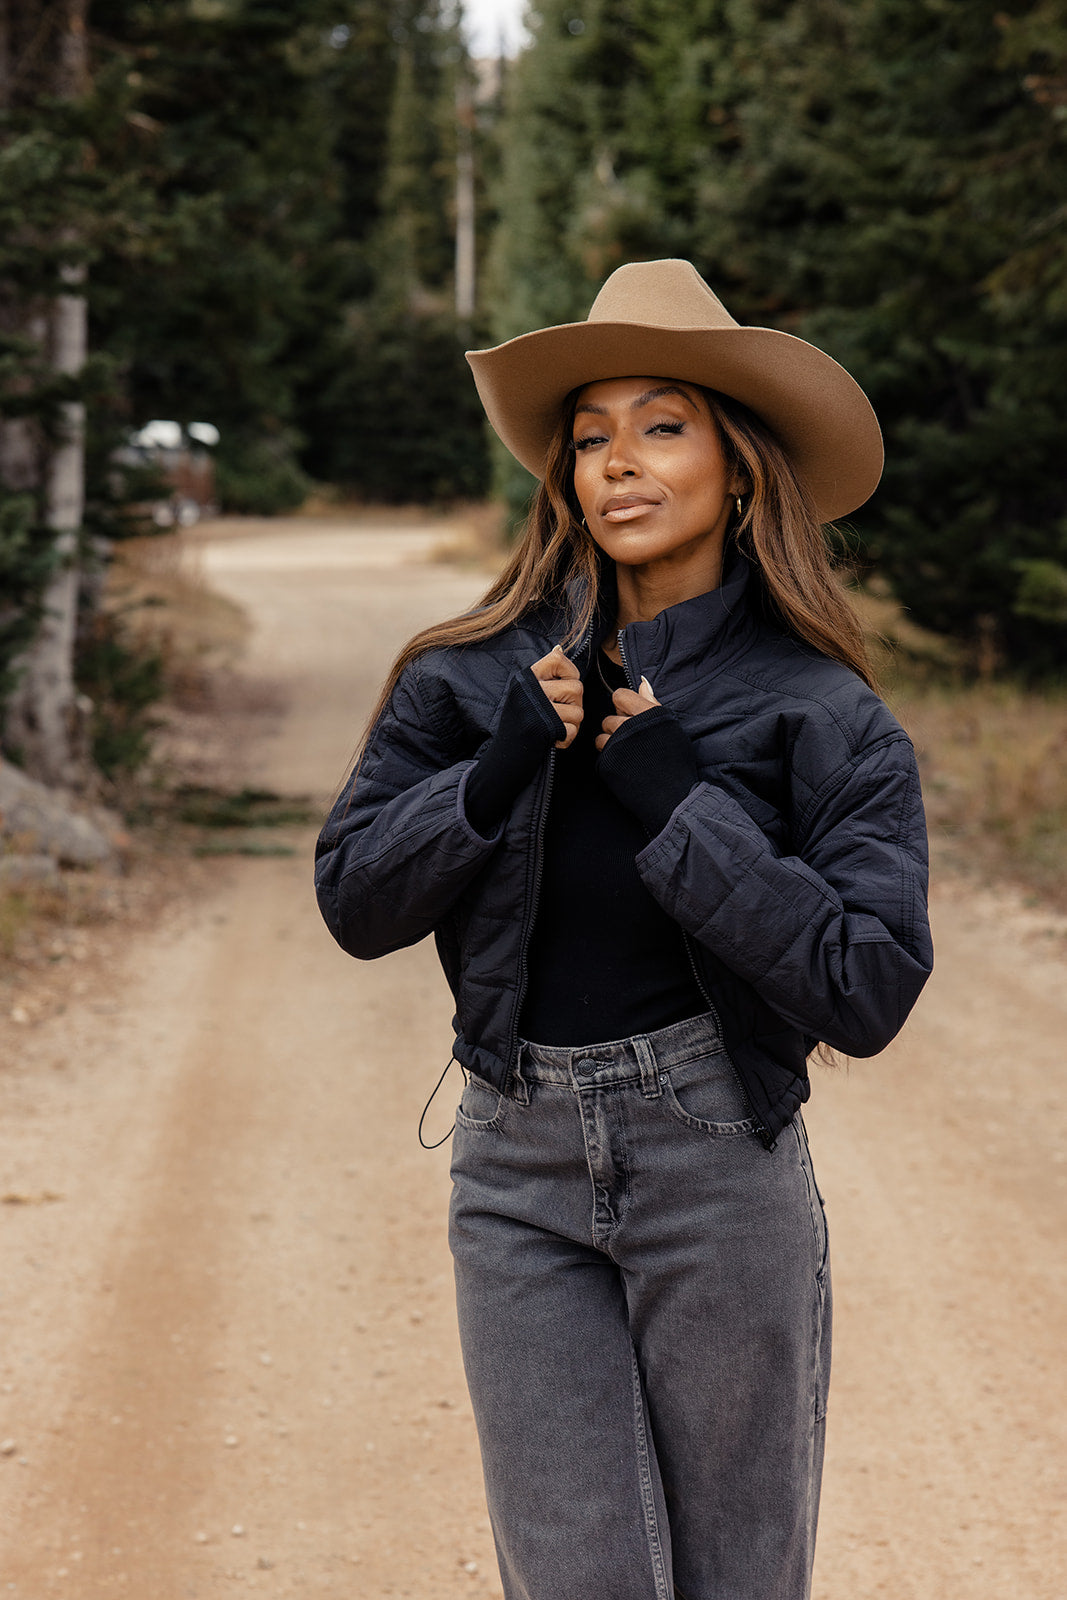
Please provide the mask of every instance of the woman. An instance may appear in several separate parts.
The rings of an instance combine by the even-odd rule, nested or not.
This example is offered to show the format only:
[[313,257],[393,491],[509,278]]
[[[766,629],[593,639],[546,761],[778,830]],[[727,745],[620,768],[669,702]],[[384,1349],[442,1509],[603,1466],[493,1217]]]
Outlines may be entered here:
[[319,840],[318,897],[331,932],[352,955],[371,959],[433,933],[457,1005],[455,1054],[468,1075],[456,1121],[451,1223],[461,1334],[505,1592],[509,1600],[797,1600],[809,1594],[829,1367],[830,1297],[826,1226],[799,1111],[809,1092],[805,1060],[819,1043],[862,1057],[879,1051],[900,1029],[930,970],[924,825],[912,747],[871,686],[859,628],[831,575],[820,525],[864,502],[881,475],[881,438],[867,398],[831,358],[783,332],[738,327],[688,262],[626,265],[608,279],[585,322],[542,330],[469,357],[489,419],[510,450],[542,480],[527,532],[479,610],[418,635],[402,652],[377,709],[360,765]]

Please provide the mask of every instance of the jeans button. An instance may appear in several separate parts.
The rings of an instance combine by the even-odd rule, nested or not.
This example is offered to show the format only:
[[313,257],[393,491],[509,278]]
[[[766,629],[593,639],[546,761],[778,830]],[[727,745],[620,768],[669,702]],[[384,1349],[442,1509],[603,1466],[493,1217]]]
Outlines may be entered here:
[[598,1063],[594,1060],[590,1058],[580,1058],[576,1064],[576,1070],[578,1074],[584,1076],[592,1074],[596,1071]]

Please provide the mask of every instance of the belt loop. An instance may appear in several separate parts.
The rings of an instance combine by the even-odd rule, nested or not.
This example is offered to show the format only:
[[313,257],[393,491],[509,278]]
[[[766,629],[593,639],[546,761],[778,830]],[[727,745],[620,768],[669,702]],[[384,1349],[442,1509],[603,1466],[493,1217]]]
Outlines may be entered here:
[[659,1098],[662,1092],[656,1060],[646,1035],[635,1035],[632,1040],[640,1069],[641,1089],[644,1097],[650,1099]]
[[526,1106],[530,1104],[529,1089],[522,1075],[521,1064],[525,1045],[524,1041],[520,1041],[518,1047],[515,1063],[506,1076],[502,1093],[520,1105]]

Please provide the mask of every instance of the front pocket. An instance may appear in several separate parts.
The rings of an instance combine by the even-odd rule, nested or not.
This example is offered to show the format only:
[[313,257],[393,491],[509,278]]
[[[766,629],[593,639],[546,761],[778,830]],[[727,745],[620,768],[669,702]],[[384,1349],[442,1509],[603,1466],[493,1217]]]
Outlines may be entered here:
[[503,1096],[489,1084],[472,1074],[465,1085],[456,1114],[456,1120],[465,1127],[475,1130],[489,1130],[499,1127],[503,1117],[506,1103]]
[[747,1107],[742,1089],[729,1058],[724,1051],[719,1051],[660,1074],[663,1104],[675,1118],[696,1131],[715,1137],[743,1136],[754,1133],[756,1124]]

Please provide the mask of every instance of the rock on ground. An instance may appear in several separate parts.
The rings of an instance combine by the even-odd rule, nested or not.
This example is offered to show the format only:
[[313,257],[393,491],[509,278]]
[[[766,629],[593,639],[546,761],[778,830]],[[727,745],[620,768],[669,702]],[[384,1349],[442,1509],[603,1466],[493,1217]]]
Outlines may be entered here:
[[124,829],[120,818],[98,807],[88,816],[69,795],[38,782],[0,758],[0,840],[13,859],[19,856],[39,861],[37,866],[6,867],[3,874],[7,881],[20,881],[48,875],[38,858],[69,867],[89,867],[113,860]]

